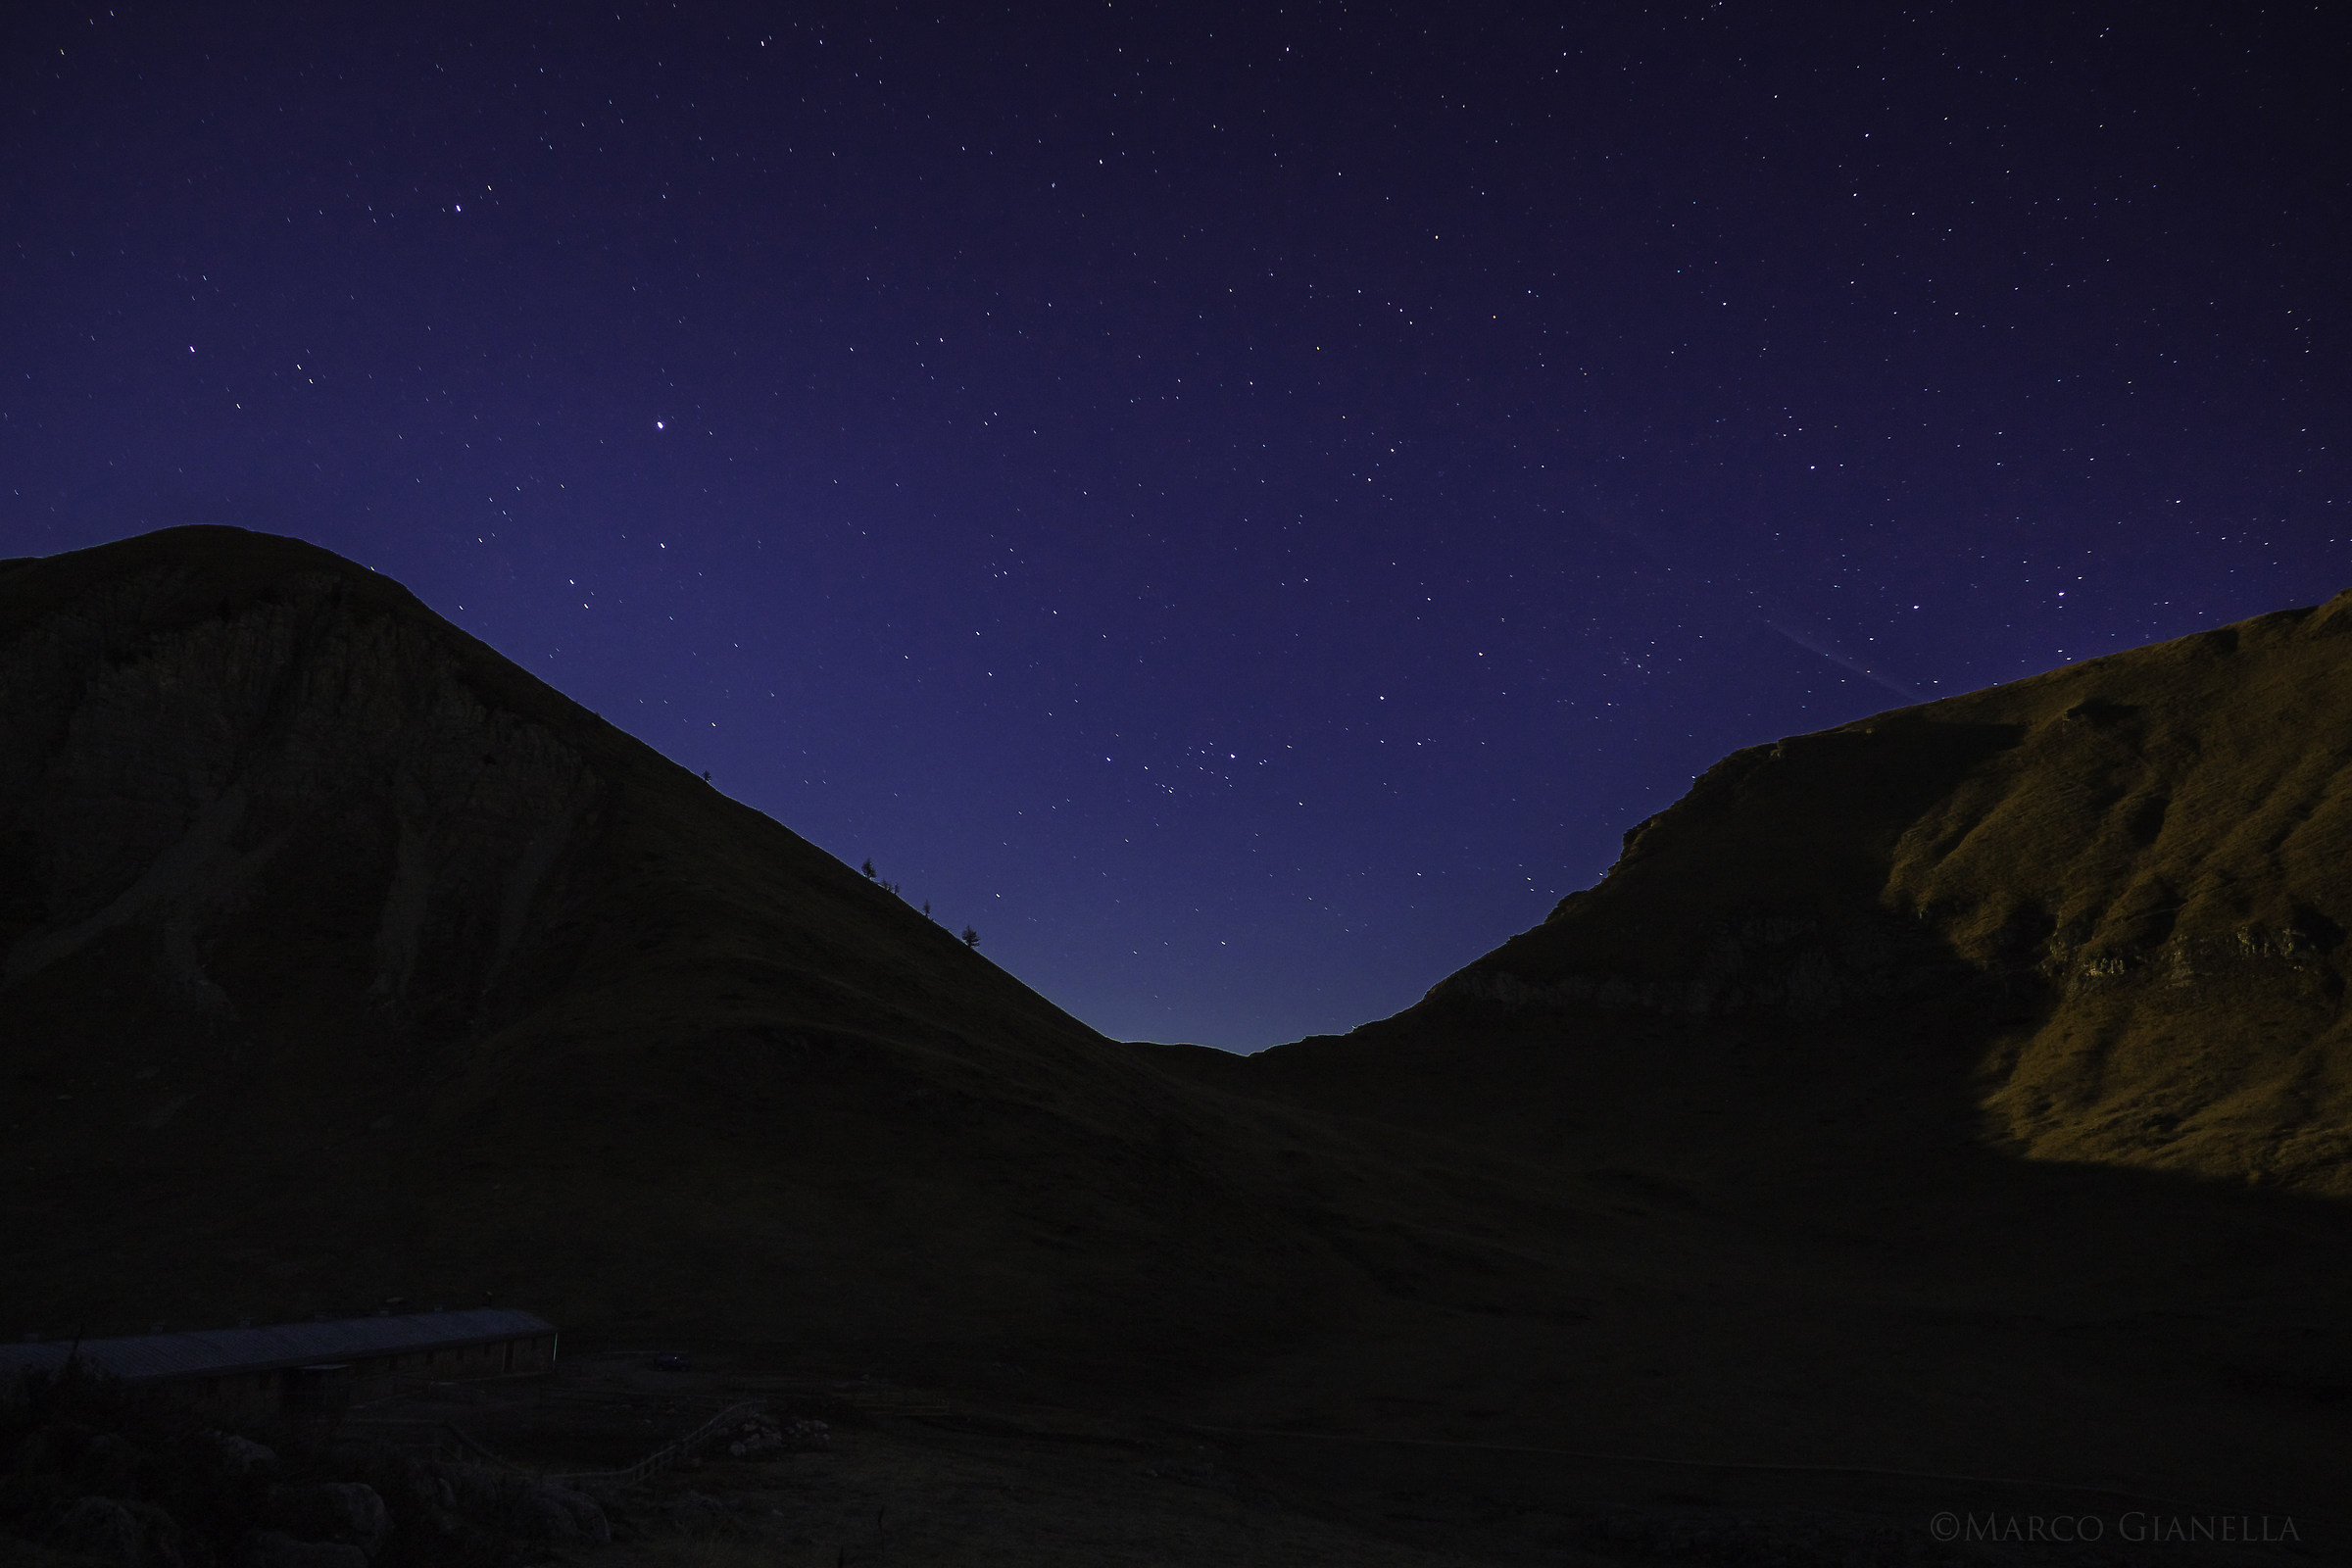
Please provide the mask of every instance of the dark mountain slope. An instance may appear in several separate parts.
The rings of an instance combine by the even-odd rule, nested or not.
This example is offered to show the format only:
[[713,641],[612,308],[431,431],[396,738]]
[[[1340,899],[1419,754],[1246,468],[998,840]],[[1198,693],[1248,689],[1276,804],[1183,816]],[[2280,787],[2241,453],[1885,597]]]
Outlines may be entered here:
[[[0,796],[8,805],[7,984],[19,987],[137,930],[186,1012],[231,1034],[301,1006],[411,1036],[494,1028],[555,995],[612,978],[612,964],[663,963],[682,896],[770,926],[760,960],[794,976],[816,1009],[934,1014],[946,990],[958,1019],[982,1014],[1043,1054],[1092,1035],[882,892],[766,819],[734,805],[427,612],[398,585],[307,545],[222,529],[186,529],[68,557],[0,567],[0,615],[9,659]],[[635,905],[621,953],[612,911],[590,908],[612,893]],[[711,835],[746,849],[743,862],[709,851]],[[306,927],[310,951],[287,951],[286,936]]]
[[1148,1348],[1140,1368],[1288,1342],[1385,1300],[1347,1213],[1363,1193],[1386,1236],[1420,1180],[1349,1152],[1345,1137],[1170,1081],[1146,1054],[1100,1039],[884,890],[655,754],[436,617],[389,580],[296,541],[205,527],[0,567],[0,1195],[1,1307],[27,1329],[101,1331],[505,1291],[594,1336],[649,1329],[749,1340],[1094,1358]]

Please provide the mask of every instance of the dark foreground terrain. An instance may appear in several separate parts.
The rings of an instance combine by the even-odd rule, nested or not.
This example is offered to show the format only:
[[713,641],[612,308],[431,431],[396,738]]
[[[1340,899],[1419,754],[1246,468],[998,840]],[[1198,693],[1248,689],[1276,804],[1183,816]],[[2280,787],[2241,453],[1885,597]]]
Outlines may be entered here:
[[719,1452],[633,1487],[604,1490],[616,1539],[597,1561],[973,1564],[1353,1563],[1437,1568],[1475,1563],[1646,1564],[1682,1560],[1958,1563],[2048,1560],[2008,1542],[1935,1539],[1934,1515],[1946,1508],[1977,1538],[2002,1534],[2008,1520],[2108,1532],[2122,1561],[2142,1546],[2157,1560],[2295,1560],[2211,1545],[2186,1553],[2156,1540],[2194,1515],[2157,1499],[1892,1475],[1836,1481],[1721,1469],[1637,1465],[1586,1456],[1472,1446],[1413,1446],[1200,1428],[1099,1410],[1050,1406],[799,1371],[754,1371],[728,1357],[699,1358],[688,1374],[657,1372],[645,1357],[609,1354],[570,1369],[552,1387],[466,1403],[455,1420],[545,1464],[615,1463],[643,1442],[628,1425],[678,1425],[748,1396],[761,1398],[793,1435],[782,1449],[736,1460]]
[[595,1552],[898,1561],[1938,1562],[1937,1513],[1980,1535],[2093,1515],[2100,1542],[1954,1543],[1992,1561],[2165,1561],[2124,1519],[2295,1520],[2294,1544],[2163,1545],[2174,1560],[2344,1560],[2352,1535],[2352,1064],[2341,1009],[2352,871],[2352,607],[2336,601],[1733,756],[1633,834],[1610,876],[1394,1019],[1248,1057],[1102,1039],[877,886],[568,702],[365,569],[292,540],[189,528],[0,569],[0,1312],[58,1337],[496,1297],[564,1326],[566,1381],[459,1425],[522,1471],[618,1463],[674,1435],[691,1399],[620,1429],[580,1391],[654,1374],[612,1350],[691,1350],[695,1396],[837,1400],[834,1446],[661,1478],[715,1496],[730,1525],[645,1531]]
[[2049,1562],[2246,1564],[2331,1560],[2324,1521],[2291,1515],[2227,1514],[2113,1489],[1882,1471],[1695,1464],[1482,1444],[1384,1443],[1346,1435],[1204,1428],[1100,1405],[1051,1405],[801,1367],[759,1367],[734,1354],[601,1352],[541,1377],[421,1387],[322,1421],[270,1421],[230,1437],[193,1412],[122,1401],[120,1390],[50,1402],[47,1421],[9,1421],[14,1458],[0,1474],[0,1519],[27,1533],[0,1536],[0,1561],[24,1568],[245,1563],[276,1568],[509,1568],[545,1559],[595,1565],[815,1565],[1367,1564],[1379,1568],[1468,1568],[1471,1564],[1637,1565],[1690,1562],[1960,1565]]

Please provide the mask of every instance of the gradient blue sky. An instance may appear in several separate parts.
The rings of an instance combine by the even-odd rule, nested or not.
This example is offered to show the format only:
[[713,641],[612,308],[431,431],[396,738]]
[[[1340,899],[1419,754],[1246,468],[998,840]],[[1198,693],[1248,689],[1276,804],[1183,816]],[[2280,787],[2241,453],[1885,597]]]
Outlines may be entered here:
[[1729,749],[2332,593],[2352,581],[2345,532],[2347,120],[2328,14],[2025,8],[1143,6],[1121,3],[992,15],[895,7],[12,8],[0,181],[0,554],[49,554],[181,521],[228,522],[306,537],[402,579],[444,614],[726,790],[981,933],[983,952],[1106,1033],[1250,1049],[1385,1015],[1601,874],[1622,833]]

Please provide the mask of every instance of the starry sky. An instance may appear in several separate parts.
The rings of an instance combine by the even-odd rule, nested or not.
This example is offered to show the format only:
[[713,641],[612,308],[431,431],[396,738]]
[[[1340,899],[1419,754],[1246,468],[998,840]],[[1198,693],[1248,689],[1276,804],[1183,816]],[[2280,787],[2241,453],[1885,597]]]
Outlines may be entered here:
[[1601,874],[1622,835],[1728,750],[2330,594],[2348,584],[2345,37],[2321,7],[1143,5],[1056,7],[10,7],[0,146],[0,555],[47,555],[179,522],[226,522],[308,538],[403,580],[441,613],[717,785],[980,935],[982,952],[1107,1034],[1251,1049],[1386,1015]]

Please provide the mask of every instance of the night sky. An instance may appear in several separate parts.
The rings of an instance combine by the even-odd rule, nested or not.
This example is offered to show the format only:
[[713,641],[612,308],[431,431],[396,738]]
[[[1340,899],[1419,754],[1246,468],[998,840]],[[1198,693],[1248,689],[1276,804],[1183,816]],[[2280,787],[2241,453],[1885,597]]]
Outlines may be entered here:
[[982,952],[1107,1034],[1251,1049],[1386,1015],[1602,873],[1623,833],[1728,750],[2327,595],[2348,585],[2346,40],[2322,8],[2011,8],[1172,6],[1053,9],[607,7],[422,9],[8,8],[0,186],[0,555],[51,554],[179,522],[226,522],[308,538],[404,581],[441,613],[723,789],[980,934]]

